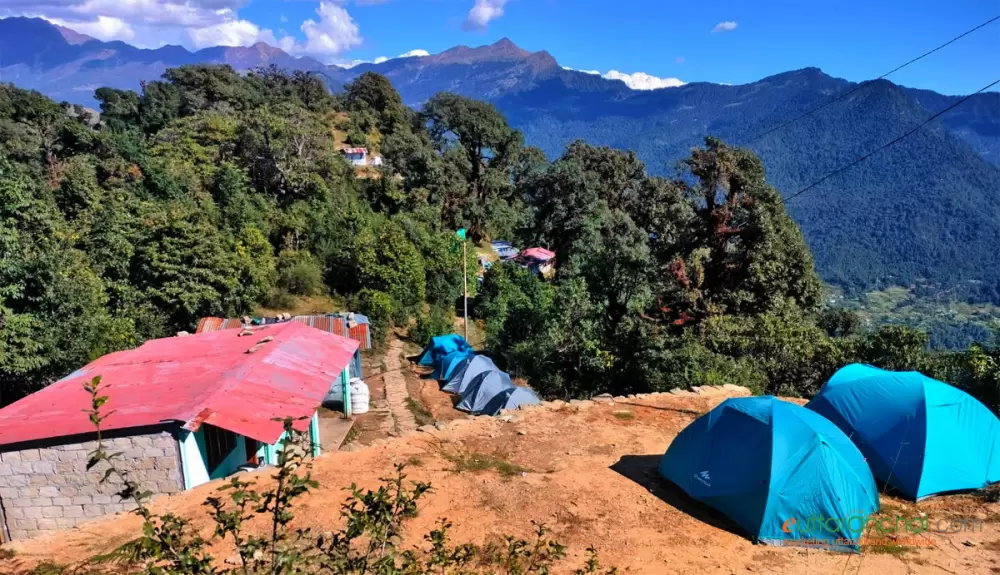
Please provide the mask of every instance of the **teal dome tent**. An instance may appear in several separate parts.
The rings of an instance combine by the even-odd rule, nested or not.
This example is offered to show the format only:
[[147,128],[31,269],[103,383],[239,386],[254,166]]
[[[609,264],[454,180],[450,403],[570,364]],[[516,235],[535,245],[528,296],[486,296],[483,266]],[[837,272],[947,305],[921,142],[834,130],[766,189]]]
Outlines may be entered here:
[[806,407],[824,416],[843,430],[865,455],[875,477],[911,499],[917,500],[939,493],[978,489],[1000,480],[1000,421],[983,404],[963,391],[917,372],[893,372],[866,365],[850,364],[835,373],[820,392]]
[[446,355],[457,351],[472,350],[471,346],[468,343],[462,336],[455,334],[447,334],[433,337],[431,341],[424,350],[418,360],[419,365],[428,366],[435,366],[438,361]]
[[879,509],[878,491],[873,477],[862,455],[845,434],[828,420],[802,407],[767,396],[729,399],[696,420],[678,434],[661,460],[658,472],[693,498],[717,510],[728,517],[756,541],[773,544],[797,540],[819,541],[834,549],[858,549],[868,516]]
[[450,378],[455,369],[465,360],[476,355],[474,351],[470,349],[462,349],[464,350],[455,351],[443,356],[437,361],[433,372],[429,377],[433,379],[444,381]]
[[515,388],[508,374],[498,370],[491,370],[479,374],[462,394],[456,408],[477,415],[495,415],[506,405],[510,395]]
[[482,355],[475,355],[461,361],[452,371],[450,376],[442,387],[442,391],[463,395],[467,389],[471,386],[477,376],[485,372],[492,371],[500,371],[499,369],[489,357]]

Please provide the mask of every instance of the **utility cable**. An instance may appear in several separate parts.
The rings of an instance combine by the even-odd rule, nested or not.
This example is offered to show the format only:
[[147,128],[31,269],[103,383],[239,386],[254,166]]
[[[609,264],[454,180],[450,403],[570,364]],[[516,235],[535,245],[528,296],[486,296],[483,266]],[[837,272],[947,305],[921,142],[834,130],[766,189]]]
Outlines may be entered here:
[[744,143],[745,146],[789,125],[849,96],[876,81],[884,78],[944,48],[962,38],[1000,19],[1000,14],[972,28],[946,42],[921,55],[914,58],[882,75],[875,79],[859,83],[853,88],[789,120],[755,136]]
[[893,145],[916,132],[924,126],[978,94],[1000,83],[1000,78],[973,93],[966,96],[931,116],[914,128],[848,164],[828,173],[819,179],[782,200],[786,203],[826,180],[868,159],[880,151],[885,149]]

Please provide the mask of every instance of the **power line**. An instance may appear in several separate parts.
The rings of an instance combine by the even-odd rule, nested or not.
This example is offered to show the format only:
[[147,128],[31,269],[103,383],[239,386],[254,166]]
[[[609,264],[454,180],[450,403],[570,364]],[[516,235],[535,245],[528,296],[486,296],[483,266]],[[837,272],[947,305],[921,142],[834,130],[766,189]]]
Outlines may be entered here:
[[746,141],[744,145],[754,142],[774,132],[841,100],[876,81],[884,78],[938,51],[960,39],[1000,19],[1000,14],[990,19],[919,56],[918,56],[874,79],[860,83],[853,88],[824,103],[812,108],[788,121],[778,125]]
[[947,107],[931,116],[913,129],[901,135],[889,142],[877,148],[871,152],[842,167],[830,172],[814,182],[782,200],[786,203],[826,180],[868,159],[880,151],[889,147],[909,136],[917,131],[932,121],[968,100],[972,97],[1000,83],[1000,78],[977,91],[964,97]]

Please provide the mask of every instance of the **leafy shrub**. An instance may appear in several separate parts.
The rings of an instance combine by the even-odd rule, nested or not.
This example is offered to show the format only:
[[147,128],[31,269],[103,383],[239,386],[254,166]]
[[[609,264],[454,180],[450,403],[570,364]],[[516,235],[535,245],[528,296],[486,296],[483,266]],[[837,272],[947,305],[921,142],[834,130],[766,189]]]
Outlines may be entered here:
[[356,306],[359,311],[368,317],[370,325],[373,331],[373,339],[379,341],[385,341],[392,324],[394,309],[393,301],[387,293],[381,291],[369,289],[363,289],[358,293]]
[[296,302],[295,296],[283,289],[275,289],[270,293],[265,301],[266,306],[272,309],[289,309],[295,306]]
[[308,296],[320,294],[324,291],[323,270],[319,261],[308,251],[285,249],[278,255],[278,286],[292,294]]
[[352,146],[359,147],[363,147],[367,145],[367,139],[364,133],[359,130],[351,130],[347,135],[346,139],[346,143]]
[[766,375],[754,366],[748,358],[735,358],[713,352],[692,338],[686,338],[680,341],[671,341],[663,348],[650,351],[644,354],[642,370],[648,379],[648,387],[650,391],[668,391],[674,388],[685,389],[696,386],[717,386],[727,384],[739,385],[746,387],[756,394],[763,393],[767,383]]
[[431,338],[435,336],[454,332],[454,328],[453,317],[450,310],[435,306],[431,308],[429,313],[422,313],[418,315],[416,324],[409,332],[410,339],[421,346],[425,345],[430,342]]

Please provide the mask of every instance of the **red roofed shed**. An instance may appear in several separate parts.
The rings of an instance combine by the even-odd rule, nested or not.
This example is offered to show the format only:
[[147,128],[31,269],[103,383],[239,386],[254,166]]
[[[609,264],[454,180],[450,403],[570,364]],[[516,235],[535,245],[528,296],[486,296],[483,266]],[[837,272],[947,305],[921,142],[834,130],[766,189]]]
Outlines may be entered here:
[[[357,341],[292,322],[254,328],[251,335],[240,335],[241,331],[227,330],[148,341],[137,349],[108,354],[49,386],[0,410],[0,466],[9,462],[12,472],[34,477],[32,485],[40,485],[37,477],[58,478],[47,492],[66,488],[65,480],[85,482],[67,487],[80,493],[97,483],[85,473],[86,452],[93,447],[94,429],[86,413],[91,399],[82,384],[101,375],[101,394],[108,397],[102,429],[113,450],[125,452],[120,464],[137,476],[151,476],[152,485],[139,481],[155,492],[172,492],[230,474],[251,458],[273,463],[283,432],[282,417],[297,418],[295,428],[311,432],[314,444],[319,444],[316,411],[332,385],[347,380],[347,368],[359,345]],[[18,516],[0,527],[12,537],[37,535],[39,526]],[[22,507],[33,507],[30,499],[38,493],[13,494]],[[13,497],[0,489],[0,506]]]

